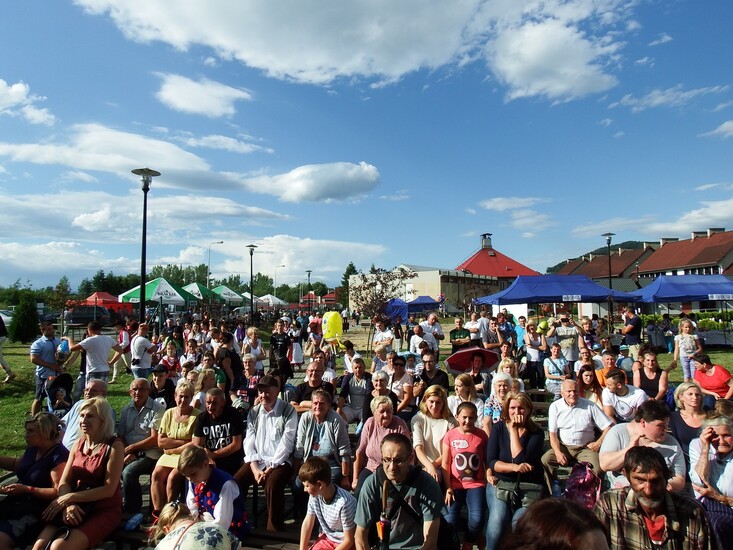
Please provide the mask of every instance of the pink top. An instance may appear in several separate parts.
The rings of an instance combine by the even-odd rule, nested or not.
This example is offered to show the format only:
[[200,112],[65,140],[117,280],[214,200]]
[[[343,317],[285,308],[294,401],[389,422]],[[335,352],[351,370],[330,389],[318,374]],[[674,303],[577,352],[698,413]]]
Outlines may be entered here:
[[400,433],[410,438],[410,432],[405,422],[396,416],[393,416],[392,420],[388,427],[383,428],[375,421],[374,417],[370,417],[364,424],[360,437],[360,442],[357,450],[357,454],[362,453],[366,454],[367,460],[366,468],[373,473],[381,463],[381,443],[384,437],[391,433]]
[[443,442],[448,446],[450,454],[450,484],[452,489],[468,489],[484,487],[486,483],[486,449],[488,437],[484,431],[474,427],[470,434],[463,434],[459,428],[453,428],[446,433]]

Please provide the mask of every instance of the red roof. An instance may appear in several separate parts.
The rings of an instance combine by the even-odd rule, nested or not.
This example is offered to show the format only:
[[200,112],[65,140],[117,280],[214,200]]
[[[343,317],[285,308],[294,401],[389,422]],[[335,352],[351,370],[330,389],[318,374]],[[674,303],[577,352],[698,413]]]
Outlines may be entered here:
[[575,274],[575,271],[582,267],[587,261],[583,258],[578,258],[580,259],[570,260],[565,264],[558,270],[557,270],[556,274],[561,275],[568,275]]
[[529,268],[492,248],[482,248],[454,269],[458,271],[465,269],[476,275],[491,276],[499,278],[514,278],[518,276],[535,275],[539,275],[540,273]]
[[[719,265],[729,254],[733,253],[733,231],[727,231],[680,241],[666,243],[654,252],[651,256],[641,263],[639,268],[640,272],[657,272],[669,270],[702,267]],[[731,265],[722,265],[723,270],[727,270]]]
[[[612,277],[622,277],[625,271],[629,269],[644,253],[645,249],[638,249],[634,250],[622,250],[620,254],[617,252],[611,254],[611,271]],[[608,277],[609,268],[607,255],[596,255],[590,262],[580,268],[573,274],[585,275],[592,279],[596,279]]]

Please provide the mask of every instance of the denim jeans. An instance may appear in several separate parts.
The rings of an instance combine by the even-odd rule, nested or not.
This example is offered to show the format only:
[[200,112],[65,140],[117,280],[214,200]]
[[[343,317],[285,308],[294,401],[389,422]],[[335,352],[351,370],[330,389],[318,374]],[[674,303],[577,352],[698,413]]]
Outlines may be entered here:
[[122,489],[124,506],[123,511],[127,513],[133,513],[140,512],[143,504],[143,498],[140,477],[143,475],[148,475],[152,473],[157,461],[155,459],[147,457],[141,457],[131,462],[124,467],[122,473]]
[[448,512],[445,517],[446,521],[455,527],[461,516],[461,511],[465,503],[468,508],[468,523],[465,535],[465,542],[476,542],[480,535],[483,523],[485,503],[485,491],[483,487],[468,489],[454,489],[454,500],[448,509]]
[[511,511],[508,503],[497,498],[496,489],[494,485],[487,483],[486,490],[486,500],[488,512],[488,519],[486,531],[486,550],[493,550],[498,549],[502,537],[510,525],[513,527],[521,516],[526,512],[525,508],[520,508],[511,515]]
[[132,365],[131,370],[135,379],[140,378],[148,378],[149,372],[149,368],[140,368]]

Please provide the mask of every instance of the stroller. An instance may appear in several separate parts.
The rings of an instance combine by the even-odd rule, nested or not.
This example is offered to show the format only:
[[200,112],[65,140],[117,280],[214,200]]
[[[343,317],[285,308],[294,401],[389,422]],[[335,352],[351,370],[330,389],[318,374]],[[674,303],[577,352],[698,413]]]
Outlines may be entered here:
[[69,411],[72,405],[72,397],[73,379],[69,373],[63,373],[55,377],[49,377],[46,383],[47,404],[49,412],[60,418],[66,415]]

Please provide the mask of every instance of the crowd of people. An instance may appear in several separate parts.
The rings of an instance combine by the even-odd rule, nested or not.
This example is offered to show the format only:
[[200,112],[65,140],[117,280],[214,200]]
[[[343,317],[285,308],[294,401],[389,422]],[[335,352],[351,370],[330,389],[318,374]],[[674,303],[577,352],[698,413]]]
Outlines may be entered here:
[[[319,317],[280,318],[266,335],[255,328],[189,319],[168,320],[160,334],[151,338],[147,323],[118,324],[116,337],[104,335],[96,322],[89,323],[85,339],[66,342],[72,357],[63,357],[53,323],[41,324],[41,337],[29,348],[36,378],[31,418],[26,424],[27,451],[20,457],[0,457],[0,467],[17,473],[18,482],[1,488],[7,496],[0,504],[0,550],[32,542],[37,549],[92,548],[121,526],[145,525],[160,548],[175,548],[183,540],[212,540],[211,548],[236,548],[250,528],[244,505],[249,490],[262,490],[268,531],[285,530],[285,491],[292,491],[295,516],[301,519],[301,549],[362,548],[582,548],[723,548],[733,528],[733,380],[725,367],[713,364],[697,338],[675,347],[674,358],[695,370],[673,389],[652,348],[643,344],[640,319],[631,308],[625,310],[622,349],[614,349],[604,324],[566,314],[540,321],[484,312],[454,320],[454,328],[444,331],[435,313],[422,320],[376,320],[372,344],[375,354],[369,368],[351,342],[323,339]],[[80,354],[76,396],[63,415],[55,410],[47,388]],[[116,412],[106,400],[107,390],[127,370],[133,374],[128,405]],[[467,355],[462,373],[451,379],[438,360],[449,344],[452,354]],[[550,399],[546,431],[533,417],[537,397]],[[560,471],[583,466],[596,483],[580,484],[574,468],[566,482]],[[144,510],[142,476],[150,475],[150,510]],[[305,379],[296,385],[295,372],[303,370]],[[685,326],[681,335],[695,334]]]

